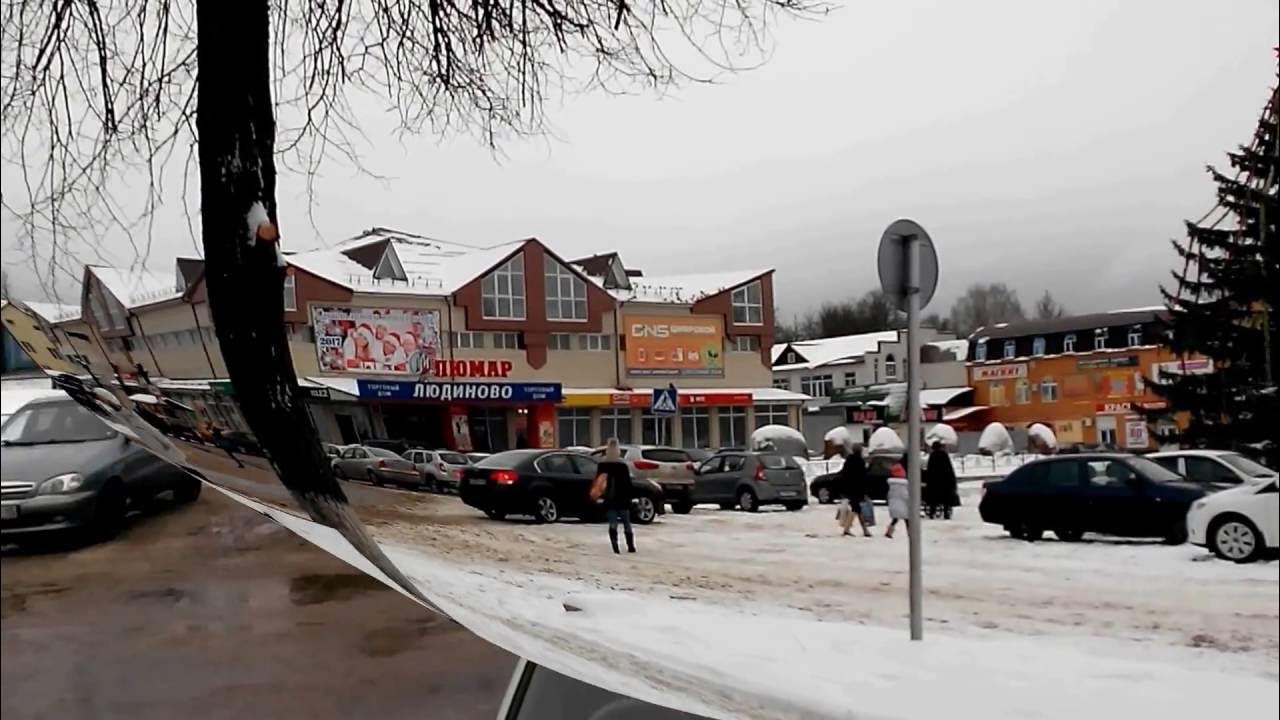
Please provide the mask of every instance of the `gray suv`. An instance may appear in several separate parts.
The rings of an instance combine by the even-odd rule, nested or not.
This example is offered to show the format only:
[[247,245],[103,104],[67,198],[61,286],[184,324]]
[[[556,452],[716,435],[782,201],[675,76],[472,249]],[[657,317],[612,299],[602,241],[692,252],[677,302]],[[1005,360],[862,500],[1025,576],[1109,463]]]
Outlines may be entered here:
[[745,511],[756,512],[762,505],[782,505],[793,512],[804,508],[809,500],[803,470],[794,457],[764,452],[722,452],[697,465],[693,501],[698,504],[718,504],[723,510],[738,507]]

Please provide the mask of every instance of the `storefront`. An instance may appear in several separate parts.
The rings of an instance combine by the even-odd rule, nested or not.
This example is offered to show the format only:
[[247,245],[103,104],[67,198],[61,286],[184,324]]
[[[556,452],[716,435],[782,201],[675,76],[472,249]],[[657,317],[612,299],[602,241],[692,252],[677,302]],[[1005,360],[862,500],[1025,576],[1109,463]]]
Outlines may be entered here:
[[682,389],[678,391],[678,412],[674,417],[652,413],[652,390],[565,389],[557,414],[558,445],[564,447],[583,446],[595,448],[614,436],[622,443],[658,444],[694,448],[746,447],[751,433],[760,426],[772,424],[797,427],[800,403],[807,397],[783,390],[765,388],[756,390]]

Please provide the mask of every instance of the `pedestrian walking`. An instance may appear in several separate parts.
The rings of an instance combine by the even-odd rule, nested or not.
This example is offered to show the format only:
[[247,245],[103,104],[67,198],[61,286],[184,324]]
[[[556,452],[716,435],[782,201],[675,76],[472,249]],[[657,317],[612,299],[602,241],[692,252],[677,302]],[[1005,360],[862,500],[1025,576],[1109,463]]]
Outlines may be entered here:
[[622,460],[622,456],[617,438],[610,438],[607,443],[603,459],[599,464],[597,472],[604,475],[605,483],[602,494],[609,526],[609,535],[612,548],[615,554],[619,554],[618,529],[619,522],[623,525],[628,553],[636,553],[631,517],[631,507],[634,493],[629,466]]
[[[874,509],[869,500],[867,486],[867,466],[862,456],[861,447],[855,445],[846,458],[839,475],[839,492],[842,498],[840,508],[837,513],[843,536],[852,536],[851,528],[855,521],[859,524],[865,537],[872,536],[869,527],[874,524]],[[869,511],[870,518],[866,517]]]
[[941,442],[934,441],[924,475],[924,497],[929,518],[941,517],[948,520],[952,517],[953,508],[960,505],[957,489],[957,481],[951,459]]
[[224,438],[224,431],[218,424],[213,424],[210,430],[215,446],[223,450],[236,463],[239,468],[246,467],[231,449],[231,444]]
[[909,528],[913,520],[910,516],[910,506],[908,482],[905,470],[900,462],[894,462],[890,470],[888,481],[887,501],[891,519],[884,536],[892,539],[897,523],[901,520],[905,522]]

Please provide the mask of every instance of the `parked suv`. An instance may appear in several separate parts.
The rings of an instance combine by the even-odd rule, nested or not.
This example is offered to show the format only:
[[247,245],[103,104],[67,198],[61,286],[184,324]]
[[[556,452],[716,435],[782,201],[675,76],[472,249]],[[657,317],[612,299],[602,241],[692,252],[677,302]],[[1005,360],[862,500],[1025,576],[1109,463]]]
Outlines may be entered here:
[[447,489],[457,489],[460,483],[463,468],[471,464],[468,458],[461,453],[445,450],[417,450],[407,450],[402,457],[412,463],[420,475],[424,486],[434,492],[443,492]]
[[723,509],[738,507],[745,511],[756,512],[762,505],[782,505],[793,512],[807,506],[808,496],[803,470],[794,457],[764,452],[722,452],[710,458],[697,467],[693,500],[697,504],[716,503]]
[[[670,503],[673,513],[686,514],[693,509],[694,469],[698,461],[693,450],[661,446],[633,445],[620,445],[623,459],[630,466],[633,477],[654,481],[662,488],[664,501]],[[598,448],[590,454],[597,459],[603,458],[605,448]]]

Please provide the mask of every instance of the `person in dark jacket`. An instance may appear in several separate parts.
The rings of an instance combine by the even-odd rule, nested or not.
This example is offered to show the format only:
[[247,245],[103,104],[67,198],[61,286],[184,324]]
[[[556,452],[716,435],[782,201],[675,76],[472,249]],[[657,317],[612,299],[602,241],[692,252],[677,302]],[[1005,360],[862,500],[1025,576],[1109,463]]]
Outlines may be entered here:
[[636,553],[631,517],[631,508],[634,492],[629,466],[623,461],[617,438],[610,438],[607,444],[603,460],[599,463],[597,472],[606,475],[606,486],[602,498],[606,511],[609,527],[609,536],[614,554],[620,553],[618,538],[618,522],[623,524],[628,553]]
[[852,535],[851,528],[854,521],[858,522],[865,537],[871,537],[871,532],[863,521],[860,512],[863,501],[867,500],[867,467],[862,455],[860,448],[855,446],[846,458],[839,475],[839,491],[842,498],[848,502],[850,512],[847,520],[841,523],[843,530],[843,535]]
[[930,517],[942,517],[949,520],[952,515],[952,508],[959,506],[956,477],[950,456],[946,451],[941,442],[934,442],[924,474],[924,500]]

